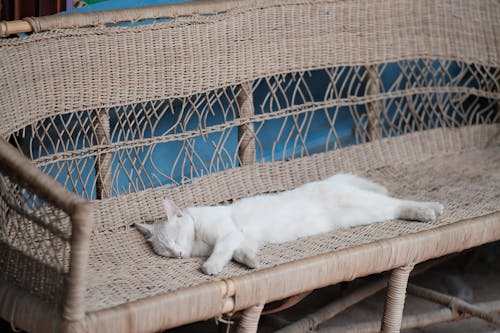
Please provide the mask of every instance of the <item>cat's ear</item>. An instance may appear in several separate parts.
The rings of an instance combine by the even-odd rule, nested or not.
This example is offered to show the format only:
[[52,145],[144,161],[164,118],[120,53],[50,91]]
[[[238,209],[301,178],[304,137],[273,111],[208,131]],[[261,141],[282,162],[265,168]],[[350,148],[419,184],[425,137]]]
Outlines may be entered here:
[[152,224],[134,223],[135,228],[139,230],[145,237],[147,239],[148,239],[152,236],[153,230],[153,226]]
[[170,221],[175,217],[182,217],[183,215],[183,213],[181,209],[170,199],[166,198],[165,200],[164,198],[164,207],[166,211],[168,221]]

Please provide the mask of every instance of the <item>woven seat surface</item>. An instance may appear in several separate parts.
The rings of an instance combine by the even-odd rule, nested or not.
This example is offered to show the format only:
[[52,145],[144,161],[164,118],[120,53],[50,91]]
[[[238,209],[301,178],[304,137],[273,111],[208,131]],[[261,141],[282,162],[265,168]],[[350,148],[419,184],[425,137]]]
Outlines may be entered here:
[[[407,162],[403,159],[396,163],[356,172],[388,187],[395,196],[410,199],[443,202],[446,212],[434,223],[424,223],[404,221],[387,221],[366,226],[340,230],[279,245],[268,245],[263,247],[259,254],[261,269],[273,267],[284,263],[380,240],[431,229],[465,219],[496,212],[500,205],[500,146],[494,144],[478,149],[462,149],[459,144],[453,149],[450,144],[444,145],[446,151],[424,154]],[[97,232],[93,234],[87,300],[87,311],[95,311],[148,297],[212,281],[248,274],[250,270],[232,262],[216,277],[205,276],[200,269],[203,258],[177,259],[168,259],[155,255],[143,238],[135,229],[126,226],[107,232],[99,223],[99,216],[106,216],[106,202],[102,202],[98,209]],[[151,201],[157,201],[156,206],[161,206],[161,195],[150,193],[143,203],[138,202],[139,206],[152,205]],[[464,136],[466,132],[458,132],[449,137],[450,142]],[[350,162],[355,165],[357,155],[352,154]],[[498,133],[487,140],[498,140]],[[417,135],[411,140],[419,140]]]

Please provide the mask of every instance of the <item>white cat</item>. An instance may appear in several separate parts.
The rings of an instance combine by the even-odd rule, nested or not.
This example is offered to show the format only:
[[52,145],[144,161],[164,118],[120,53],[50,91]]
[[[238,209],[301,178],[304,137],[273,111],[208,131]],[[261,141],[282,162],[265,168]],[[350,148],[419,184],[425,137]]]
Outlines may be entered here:
[[263,243],[280,243],[341,228],[357,226],[385,220],[398,219],[421,221],[432,221],[443,212],[443,206],[436,202],[419,202],[399,199],[390,197],[386,188],[369,180],[348,174],[339,174],[324,180],[305,184],[293,190],[279,193],[265,194],[238,200],[231,204],[211,207],[192,207],[182,210],[171,200],[165,199],[164,203],[168,220],[152,224],[134,224],[152,245],[155,252],[164,257],[185,258],[193,256],[209,256],[202,266],[202,272],[211,275],[218,274],[231,259],[252,268],[258,268],[257,251]]

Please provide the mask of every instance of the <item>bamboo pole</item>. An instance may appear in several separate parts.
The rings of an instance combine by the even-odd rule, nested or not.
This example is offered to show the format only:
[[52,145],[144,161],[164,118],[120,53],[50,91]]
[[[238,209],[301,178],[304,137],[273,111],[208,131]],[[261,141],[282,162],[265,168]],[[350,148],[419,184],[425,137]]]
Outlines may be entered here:
[[238,10],[254,8],[266,8],[280,3],[281,0],[256,0],[252,1],[240,0],[204,0],[202,1],[192,1],[173,4],[146,6],[134,8],[127,8],[84,13],[77,12],[60,15],[51,15],[40,17],[29,17],[16,21],[4,21],[0,23],[0,37],[5,37],[11,34],[20,33],[38,32],[56,29],[75,28],[87,26],[99,26],[122,22],[136,22],[148,19],[155,19],[172,18],[195,15],[208,15],[221,13],[236,9]]
[[497,325],[500,325],[500,315],[493,312],[489,312],[476,305],[467,302],[459,298],[440,293],[436,291],[410,284],[409,283],[407,290],[408,293],[413,295],[439,304],[444,305],[450,308],[455,312],[461,312],[484,320]]
[[387,286],[388,278],[382,278],[358,289],[345,297],[342,298],[331,303],[317,311],[295,322],[294,323],[279,330],[275,333],[294,333],[305,332],[313,330],[322,323],[332,318],[346,309],[355,304],[371,296],[377,292],[383,289]]
[[[440,323],[464,319],[470,317],[468,314],[455,311],[449,308],[442,308],[436,310],[410,315],[404,315],[402,322],[401,329],[408,329],[422,327]],[[379,331],[380,321],[378,320],[374,320],[372,321],[343,325],[328,327],[324,327],[315,331],[318,333],[375,333]],[[494,301],[473,304],[485,311],[494,312],[500,311],[500,300],[496,300]]]
[[30,23],[24,20],[15,20],[13,21],[0,21],[0,37],[6,37],[13,34],[22,33],[28,33],[33,31],[33,28]]

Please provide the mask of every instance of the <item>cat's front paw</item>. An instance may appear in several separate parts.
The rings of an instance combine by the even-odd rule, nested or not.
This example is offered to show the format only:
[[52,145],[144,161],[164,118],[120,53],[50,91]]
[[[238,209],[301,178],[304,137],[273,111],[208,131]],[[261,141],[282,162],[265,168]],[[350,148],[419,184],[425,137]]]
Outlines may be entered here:
[[202,270],[205,274],[210,275],[216,275],[221,272],[223,268],[223,264],[211,261],[206,261],[202,266]]

